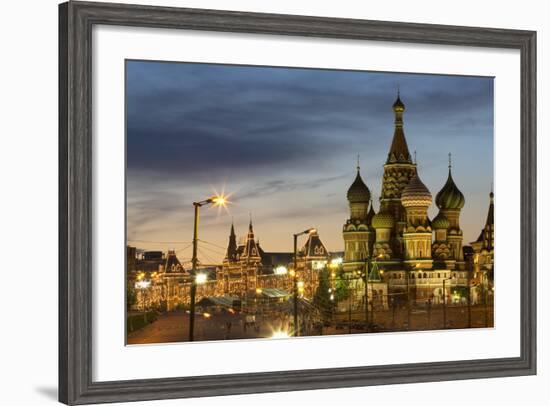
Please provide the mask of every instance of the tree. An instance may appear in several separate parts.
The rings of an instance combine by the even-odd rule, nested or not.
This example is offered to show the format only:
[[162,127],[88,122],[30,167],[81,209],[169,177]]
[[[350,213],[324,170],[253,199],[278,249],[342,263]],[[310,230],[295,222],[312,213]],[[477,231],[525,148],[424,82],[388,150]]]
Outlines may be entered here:
[[334,308],[334,300],[331,300],[331,295],[332,295],[329,278],[329,273],[326,267],[320,271],[319,276],[319,284],[314,295],[313,300],[314,304],[320,312],[324,321],[329,321],[332,317],[333,312]]
[[137,296],[135,290],[135,289],[131,283],[127,283],[126,296],[127,311],[130,311],[137,301]]
[[348,299],[350,296],[351,290],[350,281],[348,278],[340,276],[336,283],[335,294],[335,298],[336,302]]

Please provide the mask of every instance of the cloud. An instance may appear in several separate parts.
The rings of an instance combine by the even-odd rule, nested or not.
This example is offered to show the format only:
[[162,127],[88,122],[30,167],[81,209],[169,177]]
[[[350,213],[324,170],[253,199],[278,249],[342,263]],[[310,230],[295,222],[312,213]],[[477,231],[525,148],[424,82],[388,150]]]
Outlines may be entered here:
[[[232,210],[238,216],[247,217],[250,210],[268,222],[269,213],[287,217],[290,227],[295,219],[310,215],[325,216],[335,212],[344,217],[346,208],[345,192],[353,180],[356,154],[360,154],[362,174],[374,197],[379,196],[381,173],[393,131],[393,113],[391,109],[398,84],[406,107],[405,130],[410,151],[417,149],[422,178],[438,185],[446,178],[447,152],[452,151],[457,163],[457,180],[461,177],[460,166],[466,167],[463,173],[480,173],[472,180],[473,188],[492,181],[493,80],[489,78],[452,76],[251,67],[225,65],[128,61],[127,66],[127,150],[128,234],[134,236],[176,234],[192,225],[191,201],[212,193],[212,188],[225,183],[237,200]],[[202,226],[213,229],[220,223],[216,216],[206,216]],[[286,223],[281,219],[272,219],[282,227]],[[467,194],[470,186],[464,182],[463,192]],[[335,222],[334,228],[338,234],[341,226]],[[476,161],[466,165],[475,156]]]

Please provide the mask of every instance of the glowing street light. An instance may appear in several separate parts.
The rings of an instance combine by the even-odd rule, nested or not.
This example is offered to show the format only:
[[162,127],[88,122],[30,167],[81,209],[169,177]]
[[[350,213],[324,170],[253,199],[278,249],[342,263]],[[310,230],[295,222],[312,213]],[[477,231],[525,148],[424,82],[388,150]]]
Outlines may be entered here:
[[274,331],[271,337],[273,339],[281,339],[288,338],[291,336],[285,331]]
[[228,201],[226,196],[222,195],[218,196],[216,196],[209,199],[215,206],[220,206],[224,207],[227,205]]
[[343,258],[339,257],[331,259],[329,267],[330,266],[332,268],[336,268],[343,263]]
[[195,283],[198,284],[202,284],[206,283],[208,278],[207,274],[203,273],[197,273],[195,277]]

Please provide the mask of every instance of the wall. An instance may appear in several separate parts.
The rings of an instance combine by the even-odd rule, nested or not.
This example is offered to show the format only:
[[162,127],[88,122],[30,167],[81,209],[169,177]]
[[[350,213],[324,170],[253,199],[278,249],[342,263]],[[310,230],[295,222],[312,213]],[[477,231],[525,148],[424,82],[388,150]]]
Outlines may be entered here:
[[[0,99],[2,103],[0,165],[2,188],[0,233],[2,241],[3,259],[1,299],[0,368],[4,382],[0,395],[2,405],[42,405],[55,403],[57,375],[57,56],[57,1],[52,0],[6,1],[2,6],[0,84]],[[548,130],[548,72],[550,68],[550,29],[542,1],[486,2],[465,0],[460,2],[394,0],[390,2],[266,0],[213,0],[163,1],[145,0],[150,4],[331,16],[538,30],[538,77],[539,191],[539,208],[549,204],[547,187],[543,189],[544,174],[548,175],[550,164],[542,162],[542,154],[549,151],[549,140],[542,137]],[[532,377],[435,383],[228,397],[222,400],[226,405],[273,405],[306,403],[335,404],[399,404],[415,405],[436,404],[455,405],[491,403],[496,404],[524,403],[548,392],[549,356],[543,344],[550,321],[544,314],[550,305],[548,296],[542,297],[541,292],[548,287],[548,278],[542,268],[539,277],[539,376]],[[214,405],[223,402],[219,398],[150,402],[146,405]],[[548,223],[548,215],[539,209],[539,248],[549,241],[543,230]],[[539,249],[539,263],[550,262],[548,250]]]

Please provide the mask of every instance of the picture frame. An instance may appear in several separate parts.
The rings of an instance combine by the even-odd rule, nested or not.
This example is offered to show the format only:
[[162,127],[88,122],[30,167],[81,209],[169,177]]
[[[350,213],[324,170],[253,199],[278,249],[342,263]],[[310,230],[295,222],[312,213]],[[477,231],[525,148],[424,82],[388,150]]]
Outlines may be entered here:
[[[59,5],[59,400],[66,404],[78,404],[148,400],[331,388],[528,375],[536,374],[536,32],[529,31],[316,17],[99,3],[70,2]],[[119,26],[162,28],[255,34],[272,34],[293,36],[495,48],[519,50],[521,63],[521,175],[521,245],[520,256],[521,292],[520,357],[357,367],[293,370],[287,371],[116,381],[94,381],[92,375],[93,346],[92,341],[92,264],[94,257],[92,246],[92,41],[92,27],[97,24]]]

